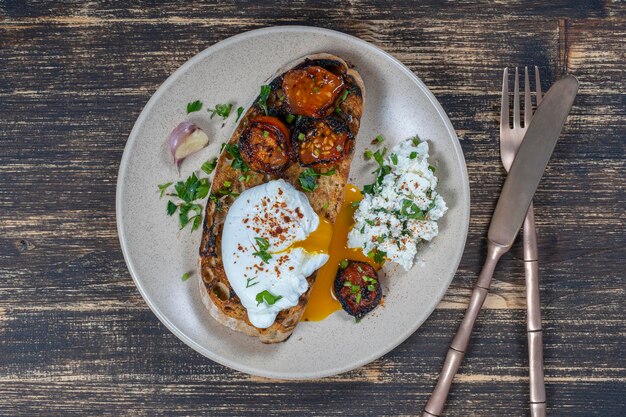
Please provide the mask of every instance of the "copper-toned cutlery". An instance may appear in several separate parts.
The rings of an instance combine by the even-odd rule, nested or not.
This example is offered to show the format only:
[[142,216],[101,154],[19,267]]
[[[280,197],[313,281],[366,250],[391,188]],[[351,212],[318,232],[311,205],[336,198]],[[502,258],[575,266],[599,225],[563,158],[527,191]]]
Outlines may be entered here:
[[[546,400],[544,376],[543,351],[543,333],[541,323],[541,318],[538,277],[538,256],[534,218],[534,211],[532,201],[523,224],[523,246],[526,282],[527,318],[527,326],[530,380],[530,417],[546,417]],[[532,104],[528,68],[525,68],[524,81],[524,126],[520,124],[519,87],[518,69],[515,70],[513,114],[513,128],[509,122],[509,90],[508,69],[504,68],[503,77],[500,134],[500,150],[501,158],[504,168],[508,172],[531,121],[532,117]],[[538,68],[535,66],[536,101],[538,106],[542,97],[540,80]]]
[[534,194],[556,144],[558,138],[572,105],[578,89],[578,81],[572,75],[566,75],[554,84],[538,107],[510,169],[492,218],[488,233],[487,257],[472,293],[468,308],[448,351],[438,382],[424,410],[423,417],[441,416],[454,376],[458,370],[468,346],[471,334],[479,312],[485,300],[497,262],[510,248],[523,223]]

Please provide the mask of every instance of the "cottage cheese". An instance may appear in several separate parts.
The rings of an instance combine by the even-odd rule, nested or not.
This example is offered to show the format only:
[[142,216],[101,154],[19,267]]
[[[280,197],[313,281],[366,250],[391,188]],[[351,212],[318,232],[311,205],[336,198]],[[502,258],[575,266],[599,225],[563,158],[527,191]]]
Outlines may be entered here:
[[417,259],[417,244],[423,241],[431,241],[438,233],[438,221],[447,210],[446,202],[435,190],[438,180],[428,163],[429,149],[427,142],[416,139],[410,139],[395,146],[392,152],[386,155],[384,163],[392,168],[382,179],[382,183],[374,186],[373,192],[365,195],[354,215],[355,224],[348,237],[348,246],[352,248],[362,248],[364,253],[371,256],[377,251],[384,255],[387,260],[398,263],[408,271]]

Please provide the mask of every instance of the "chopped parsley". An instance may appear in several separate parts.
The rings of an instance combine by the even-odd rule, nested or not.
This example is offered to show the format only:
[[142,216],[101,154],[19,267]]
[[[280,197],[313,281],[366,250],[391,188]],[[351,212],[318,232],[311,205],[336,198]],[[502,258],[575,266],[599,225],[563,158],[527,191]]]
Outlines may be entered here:
[[405,198],[402,202],[402,206],[400,210],[401,215],[410,219],[425,220],[425,214],[413,201]]
[[174,214],[178,207],[178,206],[171,201],[168,201],[167,206],[167,212],[168,216],[170,216]]
[[233,160],[230,166],[235,169],[240,169],[245,174],[249,169],[248,165],[246,164],[241,156],[240,151],[238,145],[228,144],[224,144],[224,148]]
[[360,201],[353,201],[355,202],[351,202],[350,205],[353,208],[358,208],[360,204]]
[[269,131],[265,130],[264,129],[262,134],[264,138],[265,138],[269,137]]
[[[198,178],[194,172],[184,181],[179,181],[174,185],[175,193],[169,194],[180,201],[169,200],[166,209],[167,215],[172,216],[178,209],[179,213],[179,221],[181,229],[191,222],[191,231],[198,229],[202,221],[202,206],[194,201],[203,199],[208,195],[210,186],[207,178]],[[159,188],[163,194],[171,183],[159,185]]]
[[252,287],[253,286],[259,283],[258,281],[256,282],[251,282],[257,279],[259,277],[254,277],[252,278],[247,278],[246,288]]
[[273,305],[279,300],[283,298],[283,297],[279,295],[275,295],[266,290],[265,290],[261,292],[259,292],[256,296],[257,306],[264,302],[269,305]]
[[390,156],[390,158],[395,166],[396,165],[398,164],[398,156],[396,154],[392,153]]
[[385,138],[380,134],[379,134],[371,141],[372,145],[380,144],[380,143],[384,142]]
[[392,169],[390,165],[385,165],[384,161],[384,157],[387,151],[387,148],[383,148],[382,151],[378,150],[372,154],[379,167],[373,172],[376,176],[376,180],[373,184],[365,185],[362,191],[365,194],[374,194],[380,191],[382,187],[382,183],[383,179]]
[[434,174],[436,170],[436,168],[434,166],[430,165],[429,164],[428,169]]
[[355,303],[360,303],[360,302],[362,298],[362,294],[359,292],[356,296],[355,301],[357,302]]
[[190,277],[191,276],[190,273],[187,272],[182,275],[181,279],[183,282],[188,280]]
[[212,109],[208,109],[208,110],[211,114],[210,118],[212,119],[216,114],[224,119],[228,118],[229,115],[233,105],[231,104],[218,104]]
[[229,181],[224,181],[223,186],[217,192],[221,195],[227,195],[233,197],[238,197],[240,193],[233,192],[232,189],[232,183]]
[[329,203],[327,202],[325,202],[323,206],[324,211],[325,210],[328,210],[329,206]]
[[288,124],[290,124],[294,121],[295,117],[293,114],[289,114],[286,116],[286,120]]
[[410,153],[409,158],[409,159],[413,160],[416,159],[417,155],[417,152],[414,151]]
[[334,110],[337,113],[341,113],[340,105],[346,100],[348,96],[352,91],[351,89],[345,89],[343,92],[341,97],[337,103],[337,104]]
[[366,160],[370,160],[372,158],[373,154],[371,150],[367,149],[366,149],[364,153],[364,157]]
[[237,110],[237,114],[236,123],[239,120],[244,110],[244,108],[242,107],[238,107]]
[[160,192],[160,198],[162,198],[165,194],[166,191],[168,187],[172,185],[172,182],[168,182],[163,184],[158,185],[158,188]]
[[207,174],[208,175],[209,175],[213,172],[216,167],[217,163],[217,158],[212,159],[214,160],[207,161],[201,166],[201,170]]
[[254,237],[257,244],[257,252],[253,252],[253,256],[257,256],[261,258],[263,262],[268,263],[271,258],[272,258],[271,254],[267,251],[269,248],[269,242],[265,238],[261,237]]
[[265,115],[268,115],[267,101],[271,92],[271,89],[269,85],[262,85],[261,88],[257,103],[262,110],[264,111]]
[[334,168],[324,173],[319,173],[311,168],[307,168],[302,172],[298,178],[299,182],[301,186],[304,191],[311,192],[315,190],[318,186],[317,181],[317,177],[324,176],[332,176],[336,172]]
[[339,267],[342,269],[346,269],[348,265],[349,262],[348,259],[344,259],[339,263]]
[[417,135],[411,138],[411,139],[414,146],[416,146],[420,144],[421,142],[420,138]]
[[299,133],[298,136],[298,140],[303,141],[305,138],[305,134],[303,133]]
[[196,100],[196,101],[188,103],[186,107],[187,114],[201,110],[203,104],[200,100]]
[[387,253],[377,248],[377,249],[370,250],[367,255],[369,258],[373,258],[374,262],[378,264],[383,264],[385,260],[385,255],[386,257]]

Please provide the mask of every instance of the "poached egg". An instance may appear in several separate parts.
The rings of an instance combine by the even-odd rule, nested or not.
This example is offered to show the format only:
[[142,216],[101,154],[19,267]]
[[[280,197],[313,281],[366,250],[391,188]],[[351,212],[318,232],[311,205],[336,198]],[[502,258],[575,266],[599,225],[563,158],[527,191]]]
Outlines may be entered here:
[[280,311],[296,306],[301,295],[308,290],[307,278],[324,265],[329,259],[328,250],[333,226],[325,220],[321,221],[311,206],[306,196],[284,180],[278,179],[247,189],[238,197],[228,211],[223,228],[221,249],[224,268],[230,284],[246,309],[250,323],[259,328],[266,328],[272,325]]

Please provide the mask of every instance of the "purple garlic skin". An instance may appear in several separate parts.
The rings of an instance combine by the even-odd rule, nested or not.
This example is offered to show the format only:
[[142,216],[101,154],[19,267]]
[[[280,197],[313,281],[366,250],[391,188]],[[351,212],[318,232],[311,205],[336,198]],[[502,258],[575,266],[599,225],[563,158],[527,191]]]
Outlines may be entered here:
[[209,139],[205,132],[196,125],[189,121],[183,121],[172,131],[168,139],[169,147],[177,167],[183,159],[208,145]]

